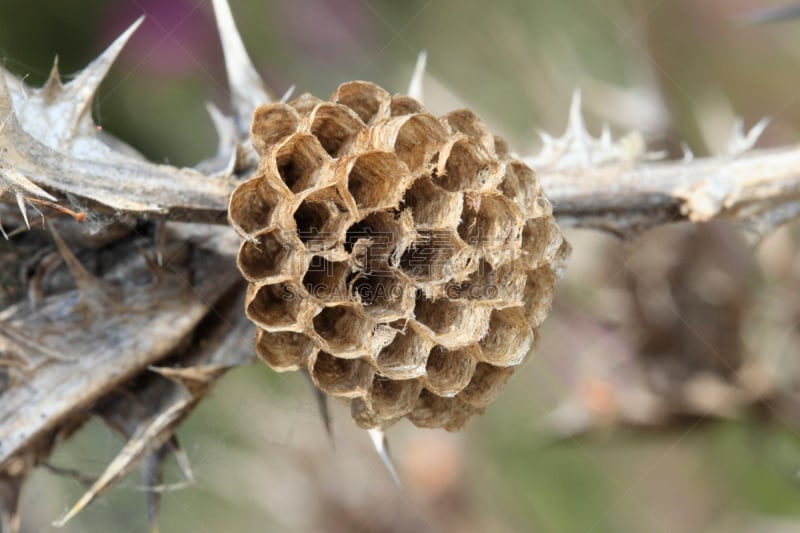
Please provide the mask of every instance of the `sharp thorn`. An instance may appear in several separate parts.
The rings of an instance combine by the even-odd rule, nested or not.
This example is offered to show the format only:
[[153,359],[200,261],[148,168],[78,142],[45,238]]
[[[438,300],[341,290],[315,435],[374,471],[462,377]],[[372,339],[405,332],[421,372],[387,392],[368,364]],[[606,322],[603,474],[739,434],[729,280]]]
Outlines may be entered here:
[[190,484],[194,484],[195,480],[193,472],[189,458],[185,451],[181,446],[177,438],[174,434],[168,442],[169,445],[179,469],[184,477],[185,481]]
[[292,84],[286,91],[283,95],[280,100],[281,103],[285,103],[289,101],[289,100],[293,94],[296,88],[296,85]]
[[607,122],[603,122],[602,131],[600,139],[602,147],[605,149],[610,149],[613,144],[613,140],[610,128],[610,126]]
[[58,56],[56,55],[48,78],[42,89],[46,101],[52,101],[59,93],[63,87],[61,80],[58,64]]
[[398,474],[395,468],[389,452],[388,443],[384,431],[379,428],[368,429],[367,431],[372,441],[374,447],[397,487],[402,490],[403,486],[401,482]]
[[213,123],[218,136],[218,143],[217,152],[213,158],[198,165],[197,169],[203,169],[221,177],[233,175],[236,167],[238,151],[237,149],[238,141],[238,135],[235,123],[232,118],[225,116],[213,103],[207,102],[206,108]]
[[87,291],[95,286],[98,280],[90,273],[84,267],[66,244],[52,223],[48,227],[58,250],[78,287],[83,292]]
[[139,18],[112,43],[108,48],[73,79],[65,85],[65,89],[70,91],[77,102],[74,111],[74,123],[76,124],[91,111],[91,104],[99,86],[105,78],[110,68],[133,33],[142,23],[145,19],[144,15]]
[[24,196],[18,193],[14,196],[16,197],[17,205],[26,225],[27,229],[30,230],[31,228],[27,213],[27,209],[25,203]]
[[151,533],[159,533],[158,519],[161,499],[161,491],[155,489],[162,484],[163,476],[163,465],[170,448],[168,443],[148,455],[140,467],[145,489],[146,513]]
[[236,118],[239,131],[243,134],[249,133],[249,126],[253,112],[258,105],[274,101],[274,97],[268,89],[254,67],[248,55],[236,26],[227,0],[212,0],[223,51],[231,96],[232,109]]
[[582,140],[585,139],[588,134],[585,124],[582,111],[582,96],[580,88],[576,88],[573,93],[569,113],[569,125],[568,132],[572,132],[573,138]]
[[736,120],[727,148],[728,155],[735,156],[746,152],[754,147],[766,128],[769,124],[770,120],[765,117],[753,126],[750,130],[745,133],[743,120],[739,118]]
[[19,477],[10,477],[0,478],[0,532],[13,533],[18,533],[21,529],[21,517],[19,507],[20,495],[24,476]]
[[418,55],[416,63],[409,85],[407,94],[421,103],[423,103],[424,96],[423,91],[423,81],[425,73],[427,58],[427,50],[422,50]]
[[687,163],[693,161],[694,157],[694,154],[690,146],[685,141],[681,142],[681,146],[683,153],[683,162]]

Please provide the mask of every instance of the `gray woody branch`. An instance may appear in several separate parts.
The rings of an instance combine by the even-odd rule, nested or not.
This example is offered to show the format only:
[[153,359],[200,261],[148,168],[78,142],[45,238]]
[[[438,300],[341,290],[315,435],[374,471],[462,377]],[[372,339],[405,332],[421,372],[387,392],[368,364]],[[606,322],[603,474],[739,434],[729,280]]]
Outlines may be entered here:
[[[271,96],[250,62],[233,22],[226,1],[214,1],[231,85],[233,117],[225,117],[213,107],[209,109],[221,139],[217,156],[191,169],[149,163],[128,146],[96,129],[90,114],[92,97],[114,59],[141,20],[137,22],[69,84],[61,85],[56,65],[45,87],[30,90],[17,78],[0,68],[0,199],[23,206],[27,198],[44,199],[87,211],[94,218],[129,217],[223,223],[234,178],[246,177],[254,171],[256,159],[249,141],[247,129],[251,112],[257,103],[271,101]],[[746,223],[760,230],[768,229],[800,214],[800,146],[770,150],[750,150],[764,124],[733,138],[730,155],[675,161],[651,160],[640,138],[634,134],[614,142],[606,131],[598,140],[588,135],[580,114],[580,97],[574,98],[568,130],[560,139],[544,136],[545,146],[539,154],[524,158],[536,171],[562,225],[596,228],[623,234],[677,220],[703,221],[723,219]],[[410,86],[419,92],[424,62],[422,57]]]

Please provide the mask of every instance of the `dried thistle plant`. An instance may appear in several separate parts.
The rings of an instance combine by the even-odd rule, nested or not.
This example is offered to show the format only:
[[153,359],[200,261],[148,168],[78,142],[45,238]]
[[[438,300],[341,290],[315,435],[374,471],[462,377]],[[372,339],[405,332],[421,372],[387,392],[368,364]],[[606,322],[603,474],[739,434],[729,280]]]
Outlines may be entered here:
[[[586,132],[576,96],[567,132],[560,138],[545,137],[542,153],[517,159],[468,112],[457,112],[438,120],[424,112],[419,89],[424,63],[416,72],[408,97],[391,97],[374,86],[358,82],[342,86],[330,104],[306,97],[287,104],[276,103],[250,63],[225,0],[214,0],[231,92],[233,117],[209,108],[221,141],[217,155],[192,169],[152,164],[119,140],[97,130],[89,113],[96,89],[138,22],[72,81],[62,85],[56,66],[44,87],[35,90],[0,68],[0,229],[8,238],[0,255],[26,275],[3,280],[0,320],[0,491],[5,529],[18,530],[17,501],[24,477],[87,418],[87,409],[127,438],[127,444],[79,502],[58,523],[63,524],[124,475],[140,465],[149,486],[148,504],[154,521],[161,461],[171,453],[183,456],[173,432],[227,369],[252,361],[254,329],[242,309],[259,325],[257,353],[276,369],[307,368],[320,388],[352,399],[358,423],[378,429],[405,415],[422,426],[460,427],[466,415],[485,406],[483,374],[501,375],[524,358],[545,308],[564,249],[546,197],[560,226],[593,227],[626,236],[675,220],[735,219],[762,233],[800,214],[800,149],[751,150],[761,128],[733,136],[730,153],[715,158],[660,161],[634,133],[616,141],[606,134],[596,140]],[[374,305],[360,296],[360,287],[371,287],[371,260],[388,270],[392,284],[413,289],[415,297]],[[303,295],[316,274],[326,276],[325,286],[340,285],[343,299],[327,302],[324,294],[294,301],[275,298],[275,288],[291,284]],[[477,282],[499,286],[496,299],[474,305],[448,296],[447,287]],[[433,250],[443,269],[426,278],[410,269],[404,253],[420,249]],[[391,248],[382,252],[373,238],[358,238],[360,229],[391,234]],[[319,245],[302,239],[305,229],[331,238]],[[321,273],[308,271],[312,255],[327,266]],[[492,248],[498,238],[512,259]],[[431,246],[439,231],[448,246]],[[373,434],[380,450],[385,448],[380,432]],[[226,224],[228,215],[244,241]]]

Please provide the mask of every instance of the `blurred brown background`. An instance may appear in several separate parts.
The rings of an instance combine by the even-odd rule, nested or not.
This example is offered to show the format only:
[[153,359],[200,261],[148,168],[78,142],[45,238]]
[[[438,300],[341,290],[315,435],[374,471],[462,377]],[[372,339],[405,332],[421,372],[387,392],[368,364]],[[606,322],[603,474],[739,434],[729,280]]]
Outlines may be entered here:
[[[297,375],[276,375],[261,365],[230,373],[179,433],[193,465],[196,483],[164,494],[162,531],[462,531],[800,531],[800,386],[800,252],[797,223],[770,234],[756,251],[749,228],[715,225],[663,227],[629,243],[595,232],[569,231],[574,253],[542,334],[538,355],[514,376],[504,396],[461,434],[416,429],[403,422],[389,432],[394,454],[406,488],[398,491],[343,406],[334,406],[335,448],[328,445],[308,385]],[[800,20],[760,25],[745,25],[746,13],[782,4],[767,0],[602,0],[459,2],[452,0],[229,0],[255,64],[278,95],[295,83],[299,91],[328,96],[339,83],[353,79],[372,80],[394,91],[405,91],[418,51],[429,50],[426,103],[436,114],[469,104],[523,156],[536,151],[539,130],[562,133],[573,88],[582,87],[589,129],[597,135],[604,121],[618,134],[637,128],[657,147],[678,158],[683,140],[699,155],[723,152],[737,116],[749,126],[766,115],[773,120],[758,145],[765,147],[800,141]],[[0,5],[0,53],[6,66],[35,86],[43,82],[56,54],[64,74],[77,72],[142,13],[148,16],[102,87],[94,108],[96,121],[155,160],[190,165],[213,153],[216,139],[203,105],[208,99],[225,108],[228,92],[209,0],[83,0],[1,0]],[[144,532],[147,526],[140,480],[134,475],[75,519],[64,532]],[[40,470],[30,482],[23,505],[28,531],[44,531],[83,491],[78,481]],[[54,455],[51,463],[90,475],[99,473],[122,444],[99,424],[90,423]],[[181,482],[175,467],[170,480]]]

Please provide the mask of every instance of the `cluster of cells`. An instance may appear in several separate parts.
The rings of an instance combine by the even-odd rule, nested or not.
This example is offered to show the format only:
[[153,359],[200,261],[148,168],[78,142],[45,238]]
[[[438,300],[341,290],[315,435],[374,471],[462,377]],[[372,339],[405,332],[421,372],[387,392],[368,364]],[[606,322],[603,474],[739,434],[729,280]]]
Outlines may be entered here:
[[237,265],[249,284],[245,312],[258,328],[254,346],[259,357],[276,371],[306,370],[319,389],[350,402],[354,420],[364,428],[385,427],[404,417],[419,426],[456,430],[496,398],[515,368],[523,362],[537,342],[537,329],[549,311],[555,282],[568,250],[533,170],[511,156],[507,148],[470,110],[459,110],[437,119],[410,96],[393,96],[374,84],[354,81],[340,86],[327,102],[306,94],[291,102],[263,105],[255,111],[250,138],[261,159],[256,175],[238,186],[230,199],[229,220],[242,239]]

